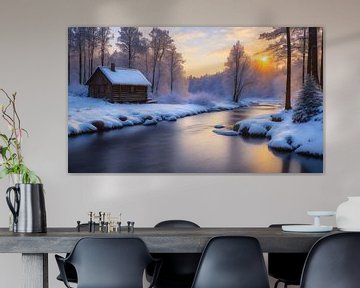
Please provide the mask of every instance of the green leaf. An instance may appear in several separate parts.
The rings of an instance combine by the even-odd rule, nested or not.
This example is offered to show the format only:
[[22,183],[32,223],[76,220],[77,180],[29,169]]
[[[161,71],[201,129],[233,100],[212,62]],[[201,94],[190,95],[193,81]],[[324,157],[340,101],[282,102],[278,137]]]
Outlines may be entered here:
[[0,137],[6,142],[8,141],[8,137],[4,134],[0,133]]
[[4,168],[6,169],[1,170],[0,173],[0,179],[2,179],[8,175],[9,173],[8,169]]
[[6,154],[8,150],[8,147],[2,147],[1,150],[1,154],[3,158],[6,158]]
[[29,136],[29,134],[27,130],[23,128],[20,129],[25,132],[27,136],[28,138]]

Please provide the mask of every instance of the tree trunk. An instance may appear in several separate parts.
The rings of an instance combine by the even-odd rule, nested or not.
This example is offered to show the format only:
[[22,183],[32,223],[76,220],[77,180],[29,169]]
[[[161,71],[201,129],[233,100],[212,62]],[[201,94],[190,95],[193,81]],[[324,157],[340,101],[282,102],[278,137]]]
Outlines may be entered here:
[[233,101],[236,102],[237,102],[238,98],[238,85],[239,69],[239,56],[237,51],[236,54],[235,65],[234,82],[234,83]]
[[[154,93],[155,81],[155,77],[156,67],[157,61],[155,60],[154,59],[153,64],[152,75],[151,92]],[[155,55],[154,56],[155,58]]]
[[145,56],[145,65],[146,75],[147,79],[149,77],[149,73],[148,69],[149,71],[148,66],[148,51],[146,51]]
[[324,31],[322,27],[321,33],[322,31],[321,40],[321,62],[320,79],[321,89],[323,90],[324,83],[323,80],[323,76],[324,60]]
[[[79,56],[79,83],[81,86],[82,82],[82,40],[80,35],[80,38],[78,42]],[[80,31],[79,33],[81,33]]]
[[286,27],[287,47],[287,70],[286,89],[285,108],[285,110],[290,110],[291,108],[291,49],[290,32],[290,28],[288,27]]
[[317,27],[309,27],[309,32],[308,53],[308,64],[309,66],[307,70],[308,74],[313,76],[317,84],[319,84],[318,65],[318,48],[317,41],[318,43],[317,34]]
[[160,54],[158,60],[158,75],[156,87],[155,92],[157,94],[160,82],[161,74],[161,66],[163,57],[165,52],[165,48],[164,47]]
[[104,66],[105,50],[104,43],[102,43],[101,46],[101,66]]
[[[70,81],[71,81],[70,77],[70,73],[71,69],[70,64],[71,59],[70,52],[70,47],[68,47],[68,85],[70,85]],[[70,37],[69,35],[68,37]]]
[[90,57],[90,78],[93,73],[93,63],[94,53],[94,49],[92,46],[92,49]]
[[305,80],[305,69],[306,47],[306,28],[303,28],[303,43],[302,60],[302,84],[304,84]]
[[308,44],[307,49],[308,47],[307,60],[307,70],[306,75],[311,75],[311,63],[312,65],[311,59],[312,55],[311,57],[311,47],[310,49],[311,45],[310,34],[310,28],[312,27],[309,27],[308,30]]
[[129,44],[128,47],[129,47],[128,52],[128,68],[132,68],[131,57],[132,51],[131,44]]
[[[92,52],[88,51],[88,66],[87,75],[87,79],[89,79],[91,75],[91,57],[90,53]],[[89,48],[90,50],[90,47]]]
[[159,61],[158,70],[158,75],[156,83],[155,92],[156,95],[158,93],[159,83],[160,85],[160,81],[161,75],[160,77],[161,73],[161,64]]
[[171,57],[170,70],[170,91],[172,94],[173,90],[173,81],[174,65],[174,61],[173,63],[174,59],[173,60],[174,56],[173,54],[171,55],[172,59]]
[[83,84],[85,84],[87,79],[87,74],[86,70],[87,60],[86,49],[86,45],[84,42],[84,49],[83,53],[84,57],[83,63],[84,67],[83,76],[84,74],[83,79]]

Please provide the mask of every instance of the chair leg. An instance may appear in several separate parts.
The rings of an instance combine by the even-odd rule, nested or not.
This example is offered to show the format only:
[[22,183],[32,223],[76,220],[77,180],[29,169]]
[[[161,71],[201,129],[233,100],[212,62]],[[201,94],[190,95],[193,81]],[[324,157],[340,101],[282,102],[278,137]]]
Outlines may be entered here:
[[281,283],[280,279],[279,281],[278,279],[275,283],[274,288],[277,288],[279,283]]
[[284,283],[284,288],[287,288],[288,287],[287,283],[280,280],[277,280],[274,285],[274,288],[277,288],[280,283]]

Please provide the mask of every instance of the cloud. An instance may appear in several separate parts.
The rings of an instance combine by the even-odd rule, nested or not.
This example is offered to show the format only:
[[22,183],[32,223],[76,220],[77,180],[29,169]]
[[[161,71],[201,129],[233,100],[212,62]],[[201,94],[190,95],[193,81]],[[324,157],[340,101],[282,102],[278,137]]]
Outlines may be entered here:
[[190,42],[194,40],[204,39],[202,38],[206,37],[206,33],[199,31],[195,31],[191,32],[184,32],[178,33],[173,36],[174,41],[177,42]]
[[228,47],[222,48],[221,48],[207,52],[209,53],[206,54],[210,57],[215,57],[219,58],[224,59],[224,63],[230,52],[231,46]]
[[[266,41],[258,39],[260,33],[271,31],[272,27],[158,27],[168,30],[171,36],[174,40],[178,50],[183,56],[186,61],[185,68],[187,75],[198,75],[221,71],[223,68],[231,48],[238,40],[244,45],[246,53],[251,56],[264,49],[268,43]],[[143,33],[147,38],[151,27],[141,27]]]

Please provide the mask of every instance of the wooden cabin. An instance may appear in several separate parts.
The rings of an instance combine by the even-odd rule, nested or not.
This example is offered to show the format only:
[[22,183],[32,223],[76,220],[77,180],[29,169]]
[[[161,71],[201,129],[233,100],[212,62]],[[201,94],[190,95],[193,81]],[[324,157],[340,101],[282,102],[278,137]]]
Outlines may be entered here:
[[144,103],[148,101],[148,89],[151,84],[139,70],[135,69],[117,68],[113,62],[110,67],[98,67],[89,79],[86,84],[89,88],[89,97],[100,98],[104,98],[111,102],[122,103]]

